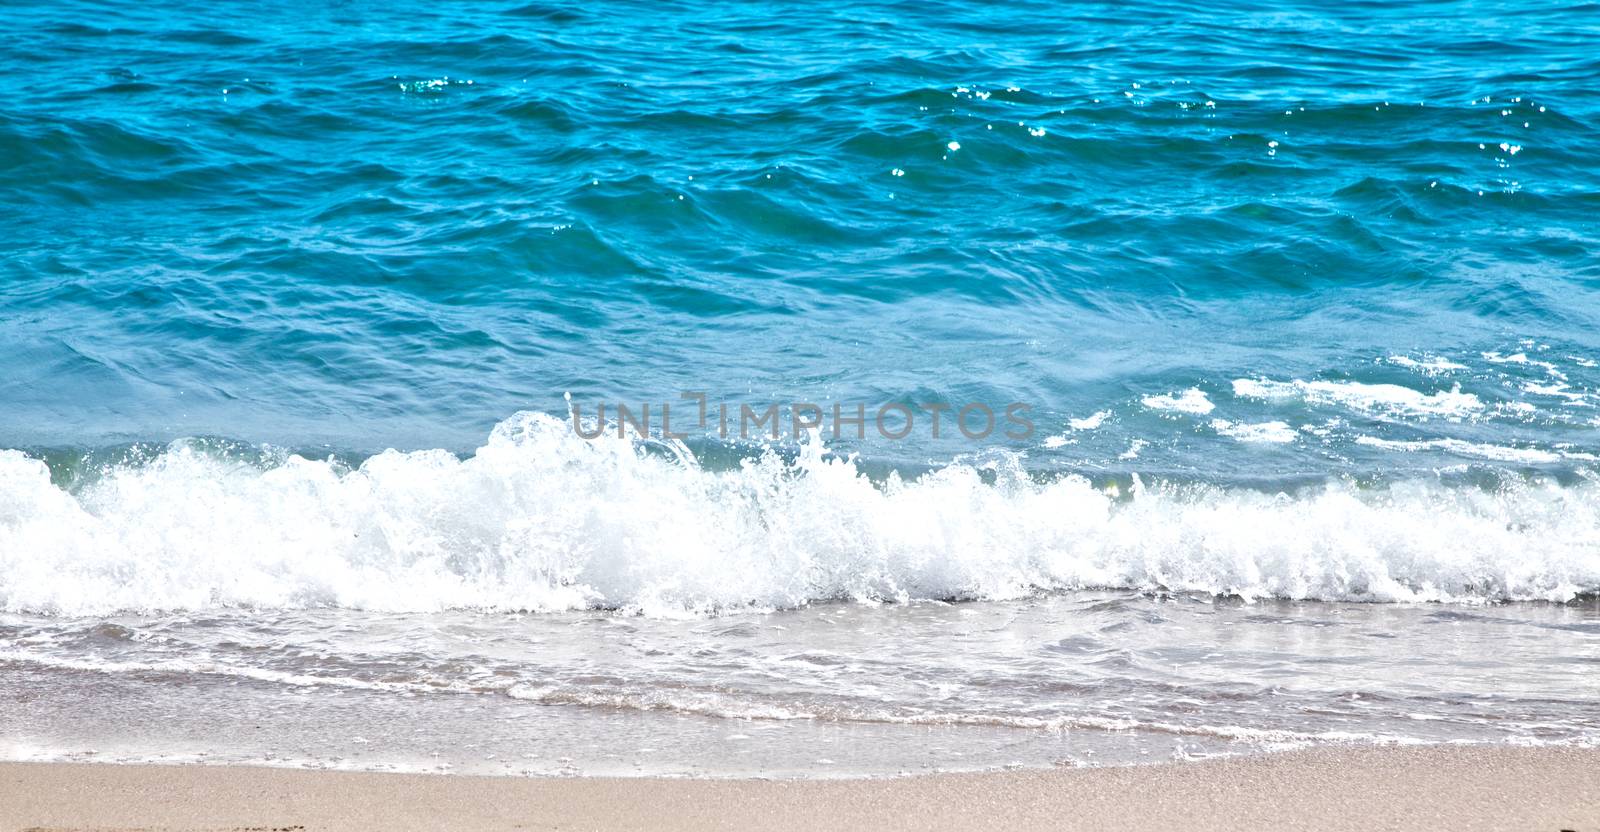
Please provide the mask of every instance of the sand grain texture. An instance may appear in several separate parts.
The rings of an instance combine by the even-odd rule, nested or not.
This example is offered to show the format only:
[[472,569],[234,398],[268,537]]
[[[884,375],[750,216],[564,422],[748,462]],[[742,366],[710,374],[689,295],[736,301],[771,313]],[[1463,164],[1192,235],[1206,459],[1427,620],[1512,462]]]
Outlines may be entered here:
[[4,829],[347,830],[507,830],[870,829],[888,832],[923,829],[1316,830],[1426,829],[1437,830],[1600,830],[1600,749],[1564,749],[1435,747],[1323,750],[1234,759],[1128,767],[946,775],[870,780],[796,781],[633,779],[537,779],[354,773],[263,768],[20,763],[0,765],[0,827]]

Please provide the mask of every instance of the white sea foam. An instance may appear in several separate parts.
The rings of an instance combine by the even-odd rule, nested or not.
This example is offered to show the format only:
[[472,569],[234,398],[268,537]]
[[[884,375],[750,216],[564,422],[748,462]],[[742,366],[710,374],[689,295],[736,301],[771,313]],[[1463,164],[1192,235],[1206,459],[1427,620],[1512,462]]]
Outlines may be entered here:
[[1590,397],[1583,393],[1572,390],[1567,383],[1557,381],[1545,384],[1529,381],[1521,385],[1522,390],[1530,394],[1557,397],[1576,403],[1587,402]]
[[1189,413],[1202,415],[1211,412],[1215,406],[1209,399],[1206,393],[1198,388],[1190,388],[1176,394],[1147,396],[1142,399],[1144,406],[1153,410]]
[[[1111,415],[1109,410],[1101,410],[1083,418],[1072,418],[1067,421],[1071,432],[1090,431],[1098,429]],[[1045,437],[1042,444],[1047,449],[1056,449],[1071,444],[1076,444],[1078,440],[1071,437],[1067,433]]]
[[1314,404],[1331,404],[1373,414],[1403,416],[1438,416],[1459,419],[1480,411],[1485,407],[1477,395],[1461,392],[1459,385],[1450,390],[1430,394],[1396,384],[1373,384],[1354,382],[1292,380],[1287,382],[1258,379],[1237,379],[1233,381],[1234,395],[1241,398],[1264,400],[1299,398]]
[[1492,351],[1482,353],[1482,357],[1491,363],[1500,364],[1517,364],[1540,368],[1549,376],[1558,380],[1565,381],[1568,377],[1553,362],[1531,359],[1523,352],[1507,355]]
[[1214,419],[1211,423],[1212,428],[1222,435],[1244,442],[1257,442],[1284,443],[1293,442],[1297,436],[1296,431],[1286,423],[1281,421],[1274,421],[1262,423],[1237,423],[1222,419]]
[[1425,355],[1419,358],[1401,355],[1391,355],[1386,360],[1392,364],[1413,369],[1430,376],[1443,374],[1453,371],[1467,369],[1465,365],[1436,355]]
[[1446,439],[1405,441],[1387,440],[1365,436],[1359,436],[1354,439],[1359,444],[1393,450],[1411,451],[1442,450],[1453,453],[1504,462],[1535,464],[1553,463],[1565,459],[1586,459],[1592,456],[1587,454],[1576,455],[1536,448],[1525,448],[1469,442],[1457,439]]
[[1098,429],[1110,415],[1110,411],[1106,410],[1101,410],[1087,417],[1070,419],[1068,423],[1071,428],[1077,431],[1085,431]]
[[729,609],[788,607],[822,599],[1013,598],[1044,590],[1095,587],[1165,588],[1266,597],[1373,600],[1567,599],[1600,586],[1600,491],[1590,485],[1522,484],[1494,492],[1417,480],[1371,491],[1338,484],[1285,495],[1205,486],[1139,485],[1120,499],[1075,476],[1040,482],[1002,466],[993,482],[973,466],[953,465],[912,480],[873,484],[849,461],[825,458],[814,445],[792,463],[771,454],[726,472],[701,469],[691,459],[641,453],[629,442],[581,440],[562,420],[524,413],[498,426],[485,446],[467,460],[442,451],[379,454],[354,470],[296,457],[265,469],[177,444],[151,463],[111,470],[74,493],[53,484],[43,463],[15,451],[0,452],[0,610],[90,615],[116,610],[339,607],[423,611],[453,608],[552,610],[604,606],[675,617]]

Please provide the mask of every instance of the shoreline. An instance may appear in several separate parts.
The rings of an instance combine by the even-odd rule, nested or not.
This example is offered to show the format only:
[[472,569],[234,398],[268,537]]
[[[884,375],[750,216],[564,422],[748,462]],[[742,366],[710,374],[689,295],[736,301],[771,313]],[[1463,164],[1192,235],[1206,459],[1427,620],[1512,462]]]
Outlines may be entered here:
[[638,778],[535,778],[355,772],[234,766],[0,762],[0,829],[336,830],[649,829],[1040,829],[1271,829],[1365,830],[1377,828],[1600,830],[1600,749],[1486,746],[1430,746],[1320,749],[1194,761],[1137,765],[833,780],[765,780]]

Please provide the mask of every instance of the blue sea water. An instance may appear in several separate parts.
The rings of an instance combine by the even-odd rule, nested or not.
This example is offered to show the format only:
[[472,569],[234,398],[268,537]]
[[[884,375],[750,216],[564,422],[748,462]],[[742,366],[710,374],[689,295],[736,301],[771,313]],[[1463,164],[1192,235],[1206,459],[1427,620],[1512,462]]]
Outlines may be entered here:
[[[0,428],[11,444],[64,445],[205,435],[359,450],[477,447],[495,424],[521,409],[565,413],[563,401],[660,401],[694,389],[726,401],[1020,401],[1035,406],[1041,432],[1109,408],[1114,435],[1071,460],[1146,439],[1144,458],[1206,474],[1239,467],[1308,473],[1333,465],[1318,441],[1247,450],[1145,413],[1139,398],[1198,387],[1229,421],[1307,423],[1350,414],[1336,406],[1264,404],[1230,395],[1235,378],[1399,384],[1429,394],[1460,386],[1482,400],[1474,418],[1379,437],[1595,448],[1594,360],[1600,360],[1599,6],[1534,3],[1284,3],[1266,10],[1192,4],[1165,9],[1074,3],[626,4],[8,3],[0,51],[12,86],[0,111],[0,187],[6,195]],[[1411,465],[1389,453],[1360,452],[1357,466]],[[1554,368],[1486,361],[1489,353],[1548,361]],[[1430,374],[1397,359],[1465,364]]]
[[[64,702],[98,688],[72,674],[341,689],[388,704],[318,700],[334,726],[428,691],[487,693],[519,719],[535,703],[829,725],[949,725],[985,731],[972,765],[1005,763],[1017,730],[1120,727],[1215,741],[1595,741],[1595,601],[1600,569],[1600,4],[1468,1],[1138,5],[1072,2],[384,2],[208,4],[10,0],[0,13],[0,459],[0,661],[14,686],[60,684]],[[583,441],[565,420],[572,406],[672,404],[690,390],[727,405],[1027,406],[1027,435],[824,436],[825,444],[737,441],[693,431],[688,441]],[[1277,640],[1290,624],[1337,628],[1340,616],[1391,616],[1362,626],[1405,645],[1359,663],[1366,680],[1321,678],[1317,666],[1365,650],[1362,638]],[[599,669],[583,649],[558,660],[509,648],[527,612],[540,644],[572,628],[625,641],[637,660]],[[1500,659],[1519,687],[1416,661],[1410,645],[1448,643],[1461,662],[1499,642],[1512,620],[1530,647]],[[105,745],[72,708],[9,714],[17,748]],[[934,670],[966,616],[1006,618],[1034,653],[958,640],[963,677]],[[240,758],[344,759],[317,731]],[[905,662],[834,634],[832,615],[855,615]],[[1305,679],[1301,717],[1275,717],[1287,662]],[[875,732],[885,757],[846,761],[857,770],[893,770],[916,756]],[[810,635],[744,648],[765,624],[716,624],[730,613]],[[1085,758],[1075,749],[1028,737],[1022,759]],[[416,628],[478,635],[411,649]],[[749,770],[812,770],[777,753]],[[1221,620],[1279,635],[1231,641]],[[1185,645],[1182,633],[1211,632],[1222,654]],[[162,748],[203,749],[204,725]],[[1430,612],[1513,601],[1512,612]],[[845,600],[907,605],[829,613]],[[169,718],[199,706],[174,693]]]

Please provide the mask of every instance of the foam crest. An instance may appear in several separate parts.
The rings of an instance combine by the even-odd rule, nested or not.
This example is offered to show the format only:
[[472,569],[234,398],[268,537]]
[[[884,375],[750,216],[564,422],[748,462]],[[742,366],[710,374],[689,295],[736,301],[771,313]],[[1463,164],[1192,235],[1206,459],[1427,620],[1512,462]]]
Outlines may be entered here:
[[814,444],[790,461],[770,453],[723,472],[700,468],[688,454],[662,455],[617,440],[584,441],[561,419],[521,413],[497,427],[484,447],[465,460],[442,451],[380,453],[355,469],[293,456],[263,468],[179,442],[151,462],[114,468],[73,492],[54,485],[44,464],[17,451],[0,452],[0,609],[68,615],[120,610],[342,607],[405,612],[454,608],[540,611],[600,607],[667,616],[788,607],[824,600],[1007,599],[1048,590],[1109,587],[1231,593],[1247,596],[1382,601],[1534,599],[1564,601],[1600,586],[1600,499],[1594,486],[1526,482],[1491,491],[1418,480],[1373,490],[1337,483],[1285,495],[1201,485],[1136,485],[1131,495],[1113,495],[1074,475],[1041,482],[1012,467],[988,480],[974,467],[956,464],[910,480],[873,484],[851,461],[829,458]]
[[1211,412],[1216,405],[1210,401],[1206,393],[1198,388],[1189,388],[1177,394],[1146,396],[1141,399],[1142,404],[1151,410],[1198,414],[1202,415]]
[[1461,419],[1481,411],[1485,405],[1475,394],[1461,392],[1459,384],[1448,391],[1425,393],[1401,385],[1321,380],[1309,381],[1297,379],[1286,382],[1261,379],[1235,379],[1232,384],[1234,395],[1240,398],[1266,400],[1298,398],[1313,404],[1341,406],[1365,413],[1392,416],[1433,416]]

